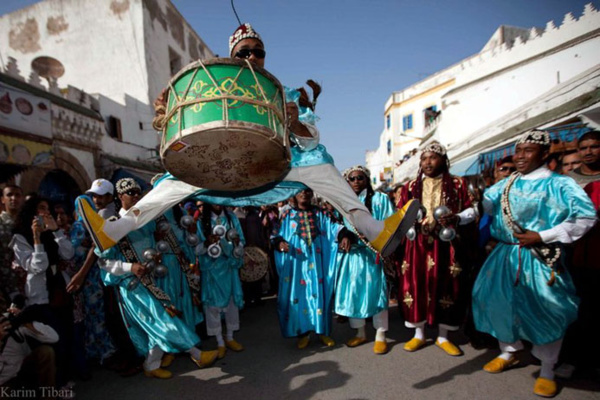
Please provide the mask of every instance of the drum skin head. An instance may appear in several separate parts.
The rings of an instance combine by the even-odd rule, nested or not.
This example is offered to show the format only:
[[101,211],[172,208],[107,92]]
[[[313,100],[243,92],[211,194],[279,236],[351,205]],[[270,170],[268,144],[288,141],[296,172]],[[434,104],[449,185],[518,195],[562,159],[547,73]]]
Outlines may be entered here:
[[267,273],[269,266],[269,258],[266,252],[255,246],[249,246],[245,248],[244,257],[244,262],[243,266],[240,270],[240,278],[242,282],[254,282],[263,278]]
[[176,178],[197,187],[221,191],[240,191],[252,189],[263,186],[274,181],[281,180],[289,170],[290,164],[286,157],[286,151],[280,142],[269,139],[273,134],[260,132],[260,128],[256,127],[252,129],[243,126],[233,127],[229,126],[201,130],[195,134],[187,134],[182,140],[175,142],[162,154],[164,167]]

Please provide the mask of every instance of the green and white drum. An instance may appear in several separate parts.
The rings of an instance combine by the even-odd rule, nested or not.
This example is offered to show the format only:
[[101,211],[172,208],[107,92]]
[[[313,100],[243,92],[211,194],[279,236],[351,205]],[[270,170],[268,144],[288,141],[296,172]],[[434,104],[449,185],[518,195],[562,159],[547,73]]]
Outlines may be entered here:
[[167,107],[160,153],[165,168],[178,179],[198,187],[223,191],[236,191],[252,189],[282,178],[289,171],[290,159],[289,144],[285,121],[285,92],[277,79],[265,70],[245,60],[215,58],[205,61],[197,61],[183,68],[169,83]]

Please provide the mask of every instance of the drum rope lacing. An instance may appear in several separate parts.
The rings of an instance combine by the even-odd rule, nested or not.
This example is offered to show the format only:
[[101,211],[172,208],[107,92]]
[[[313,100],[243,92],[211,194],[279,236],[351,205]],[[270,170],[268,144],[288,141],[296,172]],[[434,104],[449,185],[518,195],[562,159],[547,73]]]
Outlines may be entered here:
[[[153,127],[158,130],[164,131],[169,120],[177,113],[181,116],[181,109],[185,106],[202,103],[226,100],[222,103],[226,104],[227,100],[231,100],[243,102],[267,108],[270,111],[285,125],[285,117],[277,108],[272,101],[267,98],[261,85],[257,85],[265,101],[258,100],[240,96],[236,96],[229,94],[223,94],[224,92],[209,72],[204,64],[200,60],[200,64],[205,71],[215,87],[222,95],[209,98],[188,100],[181,100],[187,96],[198,68],[194,72],[194,76],[192,76],[184,93],[180,98],[170,82],[168,87],[175,97],[175,103],[172,109],[166,114],[166,107],[161,105],[155,108],[157,112],[164,109],[165,113],[162,117],[158,116],[153,120]],[[256,74],[249,61],[245,60],[256,82],[259,83]],[[223,107],[226,120],[228,120],[227,112],[229,107]],[[233,82],[235,83],[243,70],[240,70],[235,78]],[[279,95],[281,92],[278,90],[275,96]],[[181,117],[178,122],[181,124]],[[273,138],[277,137],[276,133]],[[178,131],[181,133],[181,129]]]

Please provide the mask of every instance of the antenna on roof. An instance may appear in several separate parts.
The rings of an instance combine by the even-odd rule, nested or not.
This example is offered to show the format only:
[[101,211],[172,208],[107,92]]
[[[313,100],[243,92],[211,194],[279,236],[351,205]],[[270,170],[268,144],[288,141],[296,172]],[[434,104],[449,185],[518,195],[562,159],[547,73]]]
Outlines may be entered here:
[[239,25],[243,25],[242,24],[238,15],[235,8],[234,4],[234,0],[231,0],[231,5],[234,13],[239,24]]

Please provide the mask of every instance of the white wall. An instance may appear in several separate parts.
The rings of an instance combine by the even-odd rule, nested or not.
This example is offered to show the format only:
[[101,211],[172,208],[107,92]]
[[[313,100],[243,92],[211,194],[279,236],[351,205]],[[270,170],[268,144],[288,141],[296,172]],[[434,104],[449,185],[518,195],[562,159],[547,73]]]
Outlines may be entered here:
[[196,59],[212,57],[213,53],[178,12],[169,0],[48,0],[0,17],[0,51],[5,63],[9,56],[16,58],[22,76],[27,77],[31,71],[31,61],[40,56],[49,56],[59,60],[65,66],[65,74],[57,80],[60,87],[71,85],[93,95],[100,101],[100,112],[106,119],[113,115],[121,120],[123,144],[109,137],[102,138],[102,150],[109,154],[135,160],[145,159],[159,143],[159,137],[150,125],[154,114],[152,103],[171,78],[169,47],[180,56],[182,67]]
[[[586,70],[600,64],[600,36],[580,37],[596,30],[596,35],[600,35],[600,13],[594,12],[583,16],[576,22],[569,22],[558,29],[554,29],[524,43],[520,43],[511,49],[504,49],[483,62],[468,67],[456,80],[462,84],[442,98],[444,103],[443,118],[438,129],[442,143],[451,146],[459,143],[481,128],[527,103],[546,92]],[[582,30],[579,24],[590,29],[588,31]],[[576,43],[578,35],[582,41]]]
[[[115,3],[104,0],[53,0],[39,3],[27,8],[0,17],[0,46],[4,60],[11,56],[17,59],[22,75],[29,76],[31,61],[39,56],[49,56],[57,59],[65,66],[65,73],[59,80],[59,86],[71,85],[90,93],[101,93],[118,101],[122,98],[122,94],[126,93],[142,102],[149,103],[147,84],[148,76],[142,43],[143,39],[143,16],[140,6],[140,0],[117,2],[128,6],[119,8],[111,5]],[[22,40],[25,36],[30,37],[28,41]]]
[[96,179],[96,173],[94,165],[94,158],[92,153],[90,152],[63,146],[62,149],[63,150],[75,157],[84,168],[86,175],[92,180]]
[[[398,149],[393,156],[401,157],[409,147],[399,134],[402,129],[402,117],[413,112],[413,130],[405,134],[422,138],[424,126],[422,110],[436,103],[443,113],[435,134],[444,145],[458,144],[481,128],[543,94],[563,82],[600,63],[600,13],[588,4],[578,18],[568,13],[559,24],[549,22],[543,31],[532,27],[527,41],[517,37],[510,49],[505,43],[495,47],[486,45],[482,52],[461,61],[399,92],[394,92],[386,102],[385,108],[392,116],[392,130]],[[382,156],[381,147],[371,155],[372,164],[379,163]],[[437,91],[432,89],[453,78],[455,83]],[[387,134],[385,127],[382,135]],[[392,104],[401,104],[394,108]]]

